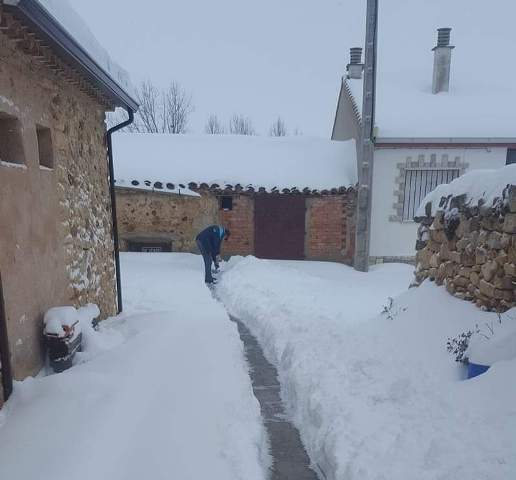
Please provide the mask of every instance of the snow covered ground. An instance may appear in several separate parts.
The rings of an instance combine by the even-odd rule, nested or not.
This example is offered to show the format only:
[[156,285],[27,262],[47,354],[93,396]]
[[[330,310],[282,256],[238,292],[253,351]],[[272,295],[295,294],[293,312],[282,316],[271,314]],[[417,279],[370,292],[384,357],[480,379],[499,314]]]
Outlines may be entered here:
[[263,480],[267,459],[265,434],[261,421],[258,403],[253,395],[236,326],[229,320],[222,306],[214,300],[202,282],[202,263],[199,257],[186,254],[124,254],[121,259],[124,276],[125,316],[104,322],[100,333],[86,332],[86,351],[77,358],[78,364],[63,374],[37,377],[16,384],[14,394],[0,415],[0,478],[16,480],[127,480],[144,478],[194,480]]
[[[271,262],[249,258],[233,260],[227,264],[217,291],[230,313],[245,322],[260,341],[269,360],[277,366],[288,411],[299,429],[311,459],[324,471],[328,480],[380,480],[389,479],[448,480],[505,480],[516,477],[516,360],[501,361],[480,377],[464,381],[464,367],[446,351],[446,340],[470,329],[496,327],[497,315],[482,312],[469,303],[453,298],[442,288],[429,283],[407,291],[412,275],[412,268],[402,265],[375,266],[369,274],[359,273],[345,266],[327,263]],[[502,322],[516,322],[516,312],[508,312]],[[388,296],[395,297],[391,305]]]

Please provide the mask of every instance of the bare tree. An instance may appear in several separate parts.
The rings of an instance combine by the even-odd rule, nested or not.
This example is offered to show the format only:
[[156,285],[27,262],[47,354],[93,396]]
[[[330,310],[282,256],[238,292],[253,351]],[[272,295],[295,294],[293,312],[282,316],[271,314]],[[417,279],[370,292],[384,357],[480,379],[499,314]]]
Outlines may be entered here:
[[205,133],[210,134],[222,134],[226,133],[224,128],[220,123],[218,118],[217,115],[213,114],[211,115],[210,115],[205,126]]
[[278,117],[274,122],[270,128],[269,133],[270,136],[275,137],[282,137],[287,135],[287,131],[285,125],[285,124],[281,117]]
[[302,136],[303,134],[303,132],[297,127],[296,127],[293,132],[293,135],[296,136]]
[[251,121],[248,117],[244,117],[243,115],[239,114],[235,114],[230,120],[229,128],[231,134],[240,135],[255,135],[255,131]]
[[185,133],[188,123],[189,117],[193,110],[192,97],[176,82],[172,82],[167,90],[163,94],[163,124],[165,132],[176,134]]
[[161,111],[160,104],[163,102],[159,91],[149,80],[143,81],[137,91],[136,97],[140,105],[135,123],[135,127],[139,133],[157,133],[164,132],[163,122],[161,116]]

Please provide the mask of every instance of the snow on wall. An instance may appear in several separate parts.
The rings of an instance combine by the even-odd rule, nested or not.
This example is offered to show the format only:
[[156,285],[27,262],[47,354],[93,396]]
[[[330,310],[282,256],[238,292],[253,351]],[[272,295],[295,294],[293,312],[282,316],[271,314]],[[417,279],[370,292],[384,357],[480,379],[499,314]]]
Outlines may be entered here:
[[132,84],[128,73],[113,60],[108,53],[97,40],[84,21],[71,6],[67,0],[37,0],[61,25],[109,76],[123,89],[134,98],[135,94],[135,90]]
[[117,185],[131,186],[131,181],[135,179],[142,183],[145,179],[151,184],[156,181],[173,183],[176,187],[180,183],[186,186],[191,182],[223,185],[263,187],[267,189],[297,188],[326,189],[354,186],[357,181],[355,141],[335,142],[323,139],[304,137],[283,137],[279,138],[247,136],[215,135],[125,134],[114,135],[115,173]]
[[425,217],[425,207],[430,201],[432,205],[432,215],[434,216],[440,208],[439,204],[442,197],[466,195],[466,202],[472,206],[476,206],[479,201],[484,201],[486,205],[491,205],[496,198],[500,198],[504,189],[510,184],[516,186],[516,164],[511,164],[498,169],[483,169],[470,172],[456,179],[449,184],[440,185],[425,197],[415,215],[421,217]]
[[419,155],[425,155],[436,154],[438,158],[443,154],[448,154],[450,158],[458,155],[468,166],[468,170],[476,170],[484,168],[494,168],[504,166],[506,159],[506,148],[478,149],[460,149],[381,149],[375,151],[375,161],[373,177],[373,188],[370,255],[374,257],[411,257],[415,255],[415,245],[417,233],[417,224],[413,222],[390,221],[390,217],[395,214],[394,205],[395,201],[396,179],[398,173],[397,163],[405,163],[407,157],[418,158]]

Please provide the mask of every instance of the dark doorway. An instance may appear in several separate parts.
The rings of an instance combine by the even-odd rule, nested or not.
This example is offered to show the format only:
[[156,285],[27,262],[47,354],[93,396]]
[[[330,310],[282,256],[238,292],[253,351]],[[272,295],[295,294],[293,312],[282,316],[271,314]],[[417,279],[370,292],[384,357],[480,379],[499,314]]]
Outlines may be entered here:
[[172,252],[172,242],[154,241],[129,241],[129,251],[131,252],[154,253]]
[[1,382],[0,389],[1,387],[0,396],[0,408],[2,403],[7,400],[12,392],[12,375],[10,361],[9,346],[7,334],[7,323],[2,285],[2,279],[0,273],[0,378]]
[[305,229],[305,198],[301,196],[287,196],[263,195],[255,197],[255,253],[258,258],[300,260],[304,259]]

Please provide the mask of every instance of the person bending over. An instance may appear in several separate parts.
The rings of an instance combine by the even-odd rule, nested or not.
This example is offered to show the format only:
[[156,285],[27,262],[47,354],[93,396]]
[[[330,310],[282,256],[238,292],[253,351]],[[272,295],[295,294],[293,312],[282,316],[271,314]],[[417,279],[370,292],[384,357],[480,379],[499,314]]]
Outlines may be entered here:
[[220,254],[221,245],[223,240],[227,240],[230,235],[230,231],[222,226],[217,225],[213,225],[208,227],[199,233],[196,238],[196,243],[204,260],[205,272],[205,280],[206,284],[211,284],[215,283],[214,279],[212,275],[211,267],[212,261],[214,264],[217,271],[219,267],[218,257]]

